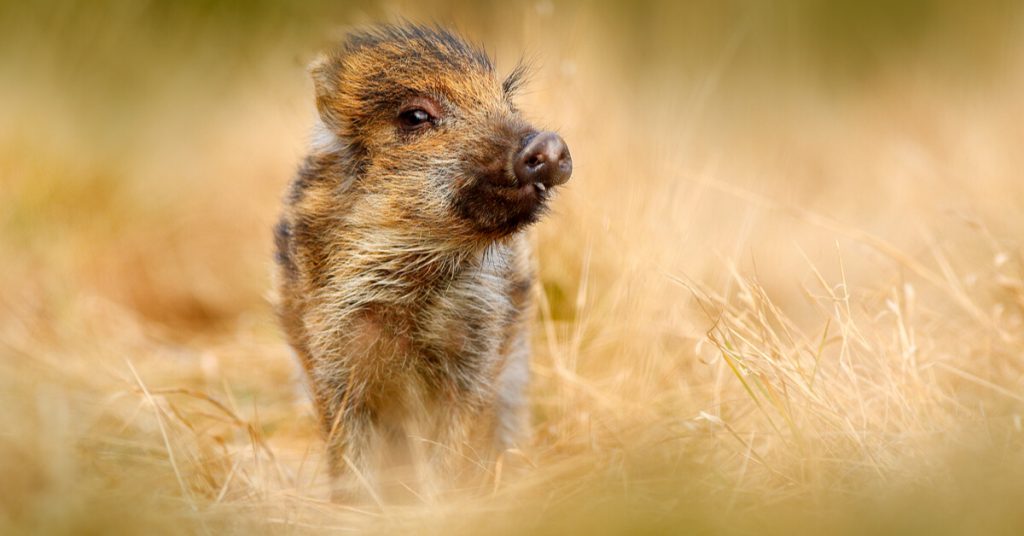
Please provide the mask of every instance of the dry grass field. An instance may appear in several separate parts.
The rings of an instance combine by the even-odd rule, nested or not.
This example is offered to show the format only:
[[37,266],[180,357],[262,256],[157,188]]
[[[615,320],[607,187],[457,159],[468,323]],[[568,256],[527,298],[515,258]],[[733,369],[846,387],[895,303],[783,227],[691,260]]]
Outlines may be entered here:
[[[488,6],[461,1],[413,3],[139,2],[133,1],[0,3],[0,519],[0,534],[299,534],[325,532],[441,534],[1022,534],[1024,529],[1024,16],[1014,2],[962,3],[942,0],[592,3],[548,0]],[[303,152],[314,113],[305,63],[346,26],[398,17],[450,23],[486,46],[506,72],[522,54],[533,60],[534,76],[520,104],[536,123],[558,129],[572,149],[576,172],[547,219],[533,229],[543,279],[534,333],[531,396],[532,440],[493,469],[487,488],[413,504],[358,508],[328,502],[321,440],[292,357],[271,312],[271,230],[285,185]]]

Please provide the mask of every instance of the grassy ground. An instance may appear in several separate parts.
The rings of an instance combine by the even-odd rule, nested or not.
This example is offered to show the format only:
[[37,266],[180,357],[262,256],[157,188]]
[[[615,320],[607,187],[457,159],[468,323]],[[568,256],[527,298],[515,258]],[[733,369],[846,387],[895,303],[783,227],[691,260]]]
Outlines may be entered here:
[[[302,533],[328,530],[388,533],[883,533],[1018,534],[1023,531],[1024,407],[1024,61],[1020,12],[1009,2],[967,8],[950,2],[906,0],[894,3],[741,2],[591,7],[583,3],[542,2],[487,8],[454,2],[388,6],[101,2],[0,6],[0,450],[0,533]],[[390,15],[451,21],[492,50],[505,70],[523,53],[536,58],[534,79],[521,104],[538,123],[559,129],[572,148],[576,171],[549,218],[535,229],[542,276],[531,393],[533,438],[494,475],[488,492],[367,511],[329,503],[315,421],[270,308],[270,231],[284,187],[303,150],[313,110],[303,64],[336,27]]]

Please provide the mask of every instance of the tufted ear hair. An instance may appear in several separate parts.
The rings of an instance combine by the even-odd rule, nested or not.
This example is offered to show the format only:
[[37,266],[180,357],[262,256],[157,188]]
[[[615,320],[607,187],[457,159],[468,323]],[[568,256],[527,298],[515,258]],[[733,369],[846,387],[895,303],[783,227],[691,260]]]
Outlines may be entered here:
[[307,69],[313,81],[316,106],[321,119],[330,130],[340,135],[344,133],[346,122],[339,106],[341,98],[340,89],[341,84],[342,58],[335,52],[319,53]]

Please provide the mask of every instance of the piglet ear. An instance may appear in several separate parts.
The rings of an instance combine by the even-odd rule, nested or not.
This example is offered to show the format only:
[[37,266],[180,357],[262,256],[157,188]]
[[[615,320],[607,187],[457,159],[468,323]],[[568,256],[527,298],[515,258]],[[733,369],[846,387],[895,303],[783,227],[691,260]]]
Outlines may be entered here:
[[342,63],[341,58],[333,53],[322,53],[307,67],[313,81],[317,110],[323,122],[333,131],[340,134],[343,130],[345,122],[340,106],[341,96],[340,92]]

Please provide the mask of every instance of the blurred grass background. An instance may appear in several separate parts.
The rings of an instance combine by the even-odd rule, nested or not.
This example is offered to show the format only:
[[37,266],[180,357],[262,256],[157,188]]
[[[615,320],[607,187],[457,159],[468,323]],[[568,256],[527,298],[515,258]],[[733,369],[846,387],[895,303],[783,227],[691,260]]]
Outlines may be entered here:
[[[367,532],[648,533],[1021,533],[1024,321],[1024,151],[1024,6],[1012,1],[966,3],[949,0],[602,2],[170,2],[109,0],[70,2],[0,2],[0,354],[0,530],[6,533],[161,532],[316,532],[333,528]],[[303,152],[314,113],[305,63],[350,26],[401,18],[452,25],[489,49],[505,72],[525,55],[536,71],[520,104],[535,123],[560,130],[574,151],[575,178],[556,200],[554,214],[535,230],[543,275],[531,398],[534,434],[517,477],[494,475],[494,492],[366,513],[327,502],[314,419],[296,387],[294,366],[270,311],[270,231],[282,192]]]

